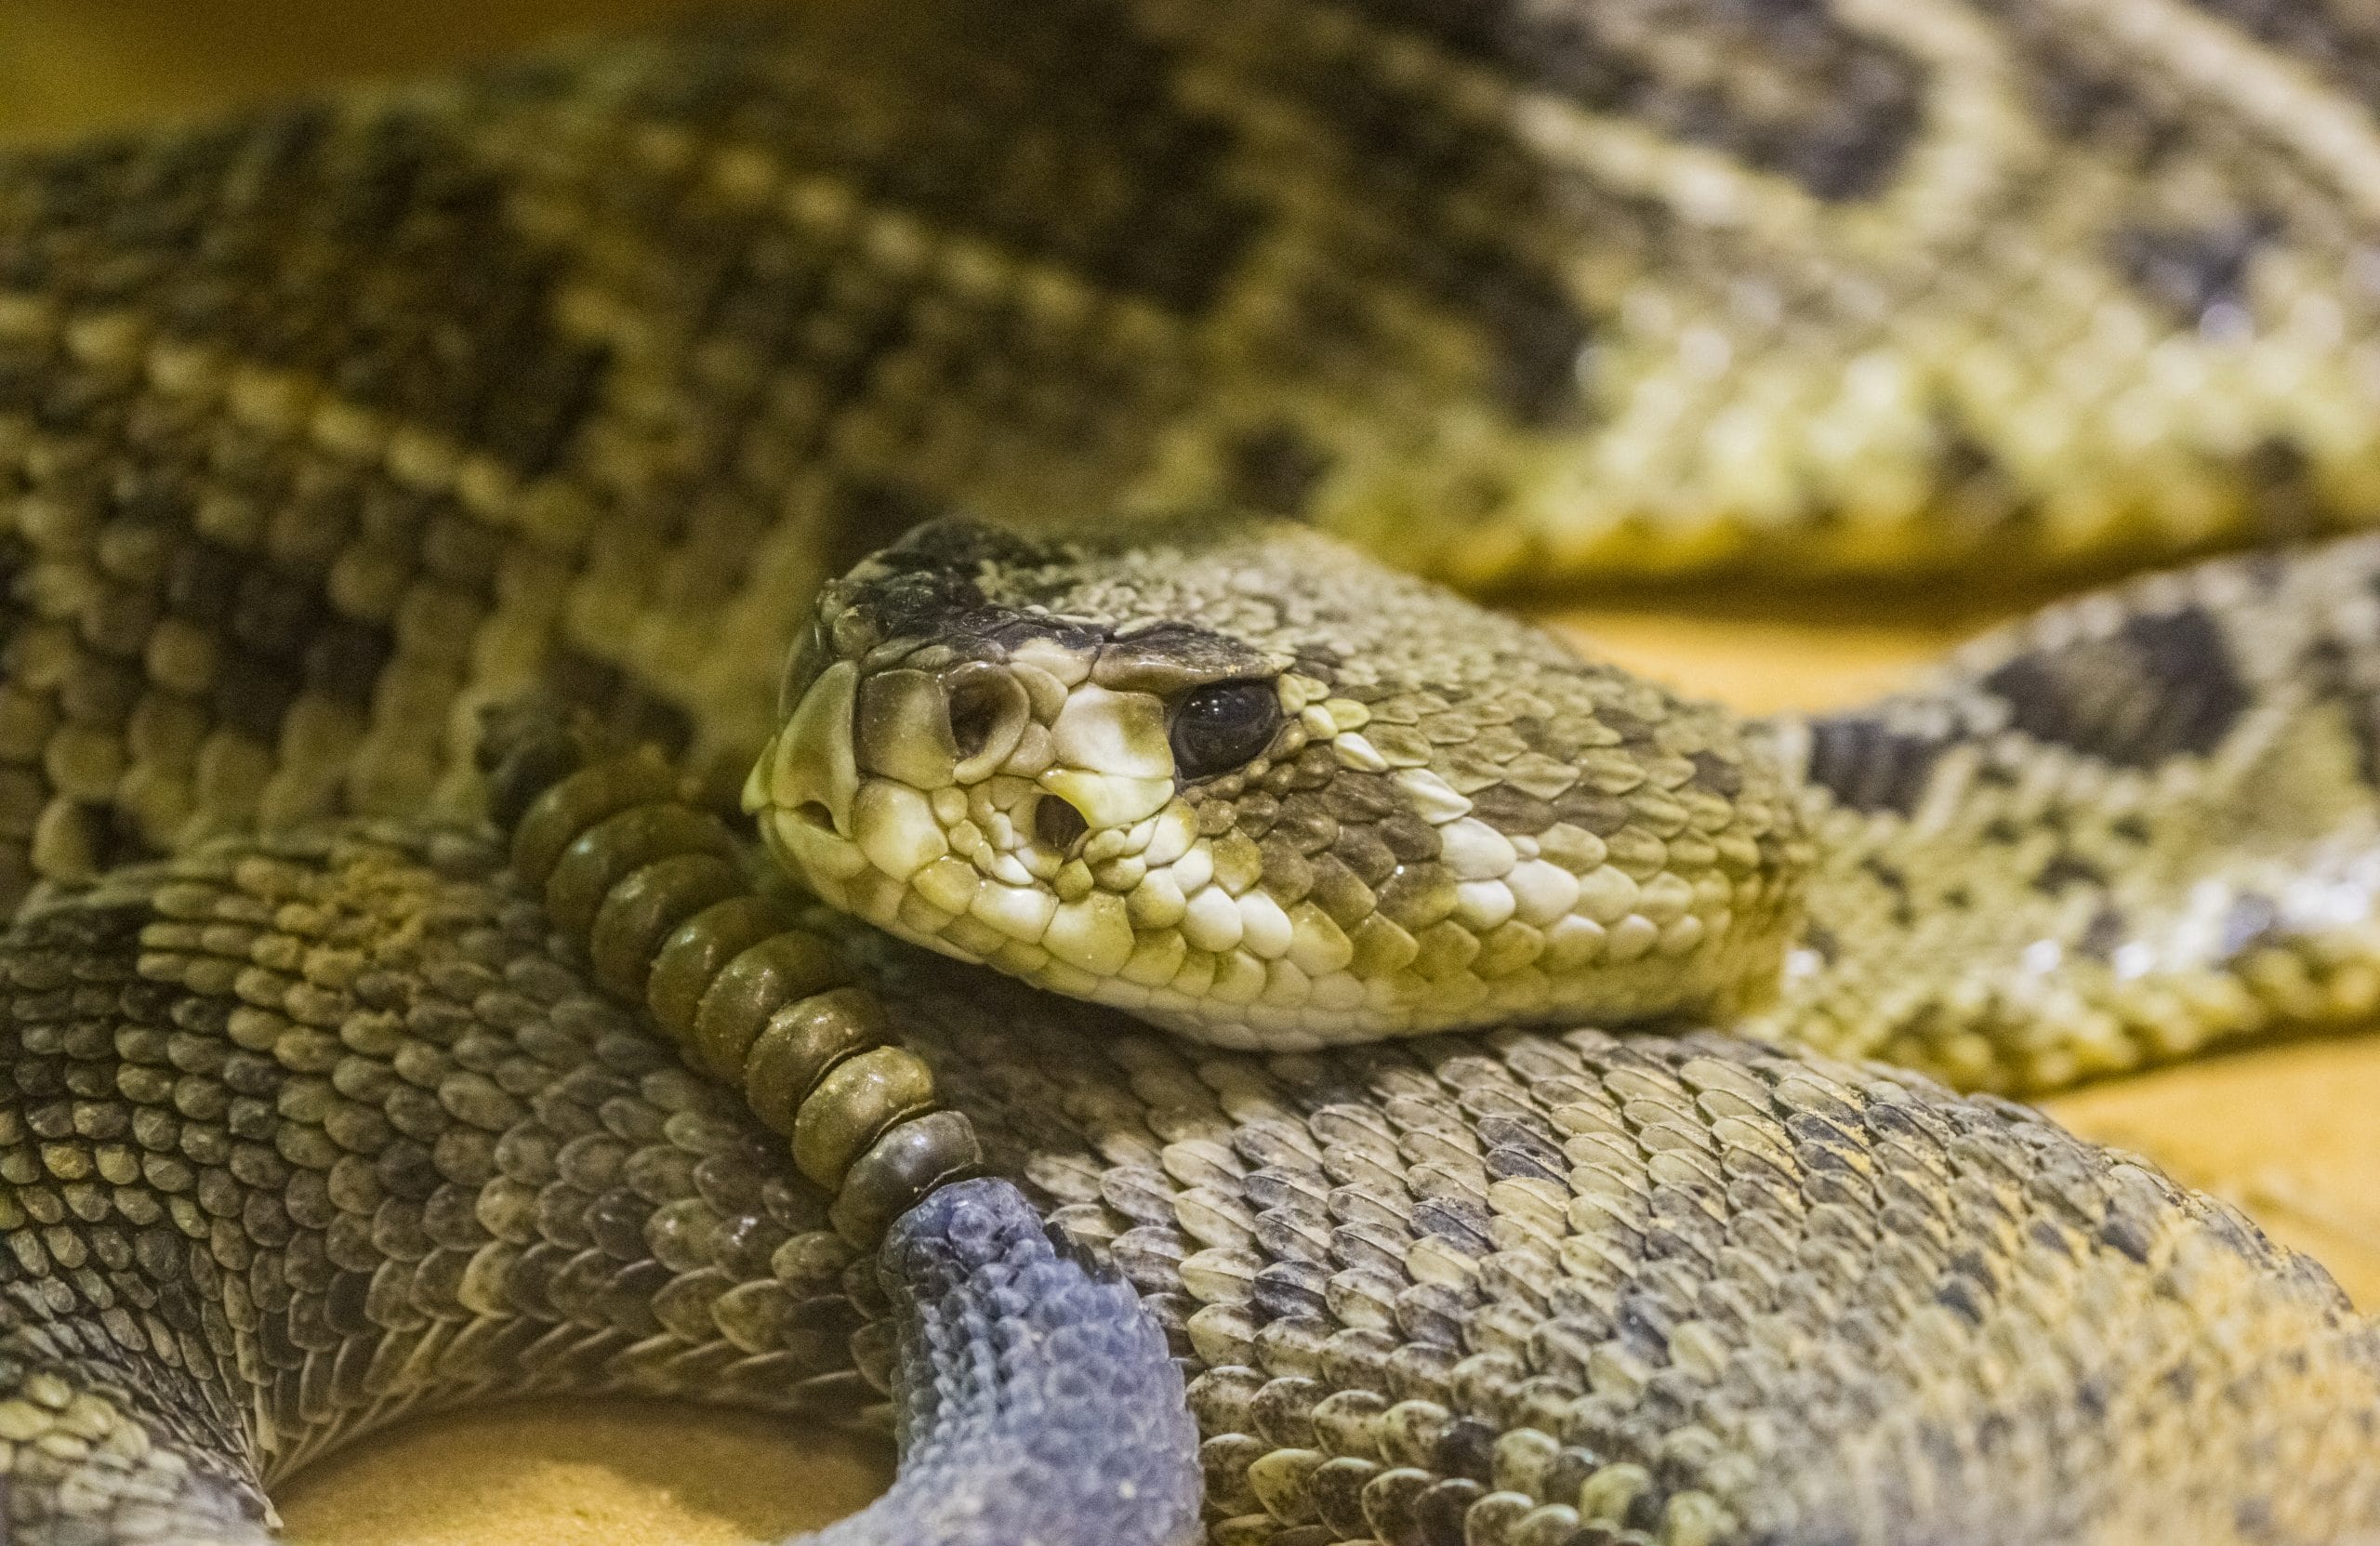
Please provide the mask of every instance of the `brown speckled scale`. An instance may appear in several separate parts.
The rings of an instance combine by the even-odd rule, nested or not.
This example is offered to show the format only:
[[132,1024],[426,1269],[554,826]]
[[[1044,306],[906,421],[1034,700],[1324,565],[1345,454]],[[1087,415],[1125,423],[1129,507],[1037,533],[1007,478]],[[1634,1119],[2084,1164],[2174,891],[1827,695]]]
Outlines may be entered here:
[[7,999],[5,1322],[9,1498],[17,1539],[71,1541],[80,1516],[104,1521],[107,1539],[190,1541],[196,1518],[219,1517],[224,1540],[256,1539],[265,1484],[350,1434],[402,1412],[492,1394],[618,1388],[845,1414],[861,1393],[848,1344],[861,1319],[842,1284],[855,1254],[826,1221],[826,1198],[788,1172],[782,1143],[556,955],[542,908],[504,880],[496,850],[463,836],[355,830],[205,853],[165,875],[126,875],[86,899],[20,921],[4,949]]

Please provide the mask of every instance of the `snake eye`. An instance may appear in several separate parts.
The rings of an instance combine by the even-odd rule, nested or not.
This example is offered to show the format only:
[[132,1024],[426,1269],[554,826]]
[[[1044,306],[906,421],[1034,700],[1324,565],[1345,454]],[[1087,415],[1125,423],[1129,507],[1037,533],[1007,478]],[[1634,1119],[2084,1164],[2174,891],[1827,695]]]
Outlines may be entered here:
[[1246,763],[1266,749],[1281,719],[1278,699],[1272,682],[1256,681],[1232,681],[1202,686],[1182,699],[1172,718],[1170,738],[1177,774],[1187,781],[1203,778]]

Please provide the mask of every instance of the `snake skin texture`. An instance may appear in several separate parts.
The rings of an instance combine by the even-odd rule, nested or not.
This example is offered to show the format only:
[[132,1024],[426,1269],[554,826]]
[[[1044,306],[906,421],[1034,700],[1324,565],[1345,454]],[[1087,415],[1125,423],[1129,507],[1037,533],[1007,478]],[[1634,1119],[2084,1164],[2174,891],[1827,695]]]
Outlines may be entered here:
[[[2380,1338],[2314,1264],[2274,1248],[2236,1213],[1993,1097],[1959,1098],[1917,1077],[1727,1037],[1507,1032],[1263,1058],[1196,1048],[1118,1017],[886,948],[871,963],[898,1030],[1053,1225],[1122,1272],[1190,1372],[1210,1542],[1558,1543],[2228,1541],[2335,1543],[2380,1526]],[[495,1394],[632,1390],[820,1415],[849,1414],[889,1379],[888,1305],[768,1132],[574,968],[485,841],[468,833],[353,827],[264,842],[237,839],[31,914],[0,945],[15,1035],[5,1094],[7,1394],[0,1407],[15,1540],[258,1540],[265,1485],[391,1414]]]
[[2365,1024],[2380,1003],[2380,866],[2375,868],[2380,545],[2353,537],[2299,553],[2216,561],[2078,600],[1976,641],[1911,691],[1863,710],[1771,726],[1803,789],[1818,864],[1808,883],[1809,916],[1788,960],[1780,998],[1748,1024],[1829,1050],[1924,1068],[1957,1086],[2037,1092],[2277,1027]]
[[[826,1197],[787,1179],[771,1135],[553,956],[538,905],[495,884],[492,852],[462,835],[353,831],[266,850],[219,852],[167,875],[129,875],[57,914],[35,914],[0,949],[12,1021],[5,1108],[6,1308],[0,1308],[0,1410],[8,1504],[0,1537],[24,1542],[265,1542],[265,1483],[344,1438],[405,1411],[497,1394],[629,1391],[848,1417],[864,1366],[889,1383],[896,1337],[906,1473],[880,1502],[819,1538],[819,1546],[876,1542],[1178,1546],[1197,1519],[1198,1480],[1179,1371],[1128,1287],[1053,1249],[1038,1215],[1007,1183],[979,1179],[943,1188],[898,1222],[885,1246],[891,1302],[827,1221]],[[284,968],[225,967],[234,933]],[[972,1467],[1002,1473],[1005,1489],[951,1488]],[[1063,1526],[1025,1530],[1020,1507]]]
[[635,44],[187,134],[8,159],[0,184],[0,461],[10,478],[7,693],[0,714],[0,896],[207,834],[331,813],[413,814],[467,769],[477,706],[540,681],[664,733],[731,788],[770,732],[783,651],[819,583],[919,516],[958,508],[1021,525],[1219,497],[1355,534],[1425,572],[1543,578],[1737,561],[1763,571],[2094,562],[2361,520],[2373,331],[2351,186],[2369,134],[2351,84],[2369,40],[2309,4],[2268,44],[2186,2],[2028,6],[1454,7],[952,4],[802,7],[774,26]]
[[[2263,1029],[2351,1021],[2380,1000],[2372,906],[2380,554],[2356,536],[2215,562],[2056,608],[1866,711],[1739,725],[1370,564],[1341,537],[1464,585],[1699,572],[2073,571],[2370,523],[2380,476],[2377,44],[2343,11],[2182,0],[1638,0],[1590,5],[947,3],[846,6],[554,56],[455,80],[0,164],[0,1518],[28,1546],[266,1539],[279,1477],[393,1415],[496,1395],[622,1390],[912,1425],[902,1483],[835,1546],[1009,1537],[1175,1544],[1194,1444],[1212,1546],[1666,1546],[2380,1539],[2380,1332],[2238,1215],[1983,1090],[2035,1090]],[[991,893],[942,866],[968,842],[1050,922],[994,976],[820,916],[888,1043],[830,1070],[888,1121],[967,1123],[967,1163],[873,1249],[798,1122],[830,1082],[769,1084],[774,1017],[720,1049],[622,991],[623,965],[489,829],[483,715],[528,694],[648,747],[721,812],[743,787],[823,900],[937,945]],[[768,872],[760,845],[707,826],[693,850],[578,848],[587,917],[666,863],[707,905]],[[1213,1047],[1059,996],[1157,965],[1178,921],[1212,974],[1147,1011]],[[1010,548],[949,547],[957,509],[1074,567],[1037,590]],[[1348,1019],[1342,965],[1424,1015]],[[1208,855],[1168,921],[1154,843]],[[954,901],[882,892],[825,835]],[[1045,645],[953,624],[1030,611]],[[1005,759],[951,805],[981,729]],[[973,720],[963,666],[1010,672]]]
[[[1221,1045],[1280,1050],[1568,1015],[1622,1024],[1677,1014],[1729,1018],[1770,1037],[1923,1070],[1959,1087],[2036,1093],[2273,1028],[2357,1024],[2380,1005],[2380,804],[2373,799],[2380,655],[2380,545],[2367,536],[2213,562],[2086,596],[1981,641],[1898,697],[1858,711],[1745,724],[1301,530],[1202,520],[1185,533],[1151,522],[1115,538],[1021,539],[967,522],[932,523],[826,588],[787,683],[787,723],[746,787],[771,848],[814,894],[897,935]],[[1228,766],[1205,766],[1211,712],[1239,715]]]

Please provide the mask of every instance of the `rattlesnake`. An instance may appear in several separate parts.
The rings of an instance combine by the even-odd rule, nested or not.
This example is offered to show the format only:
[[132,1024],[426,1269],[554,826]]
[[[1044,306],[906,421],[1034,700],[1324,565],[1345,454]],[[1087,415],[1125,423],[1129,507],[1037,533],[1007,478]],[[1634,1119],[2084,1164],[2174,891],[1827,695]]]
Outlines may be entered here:
[[[2380,1340],[2318,1268],[2138,1161],[2081,1143],[2005,1097],[2373,1008],[2380,543],[2280,545],[2373,515],[2373,37],[2319,8],[2125,4],[1058,4],[813,7],[189,131],[16,158],[0,174],[0,880],[9,1071],[0,1094],[0,1435],[9,1539],[258,1540],[268,1481],[396,1412],[495,1394],[628,1388],[848,1417],[891,1388],[910,1445],[901,1483],[827,1541],[1317,1542],[2347,1540],[2380,1533]],[[2268,545],[2053,607],[1868,710],[1739,722],[1363,557],[1348,539],[1466,586],[1700,571],[2072,573],[2226,543]]]

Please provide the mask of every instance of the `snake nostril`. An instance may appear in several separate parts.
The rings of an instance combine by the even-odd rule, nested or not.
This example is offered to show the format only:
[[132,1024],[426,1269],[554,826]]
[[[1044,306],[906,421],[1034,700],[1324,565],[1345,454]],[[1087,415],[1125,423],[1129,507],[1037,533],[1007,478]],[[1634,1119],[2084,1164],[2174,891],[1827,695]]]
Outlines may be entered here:
[[949,718],[955,744],[961,759],[975,757],[987,746],[1005,700],[981,680],[975,682],[961,682],[950,694]]
[[962,783],[985,775],[1013,749],[1030,718],[1030,706],[1022,688],[1009,671],[985,662],[970,662],[946,674],[944,679],[948,722]]
[[825,831],[832,832],[836,829],[831,811],[823,801],[813,800],[803,801],[794,808],[793,813],[796,818]]
[[1088,831],[1088,821],[1072,803],[1058,796],[1045,794],[1038,802],[1034,821],[1036,835],[1044,845],[1061,853],[1067,852]]

